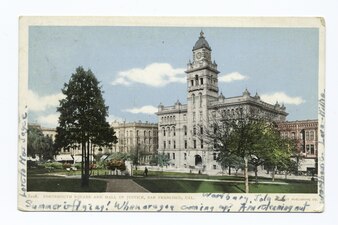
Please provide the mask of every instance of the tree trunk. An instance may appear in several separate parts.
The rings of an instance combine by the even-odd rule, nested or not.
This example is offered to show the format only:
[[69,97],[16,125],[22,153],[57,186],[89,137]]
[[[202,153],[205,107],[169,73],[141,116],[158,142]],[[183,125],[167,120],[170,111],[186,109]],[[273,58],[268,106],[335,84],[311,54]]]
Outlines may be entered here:
[[254,169],[255,175],[255,183],[258,183],[258,168],[256,167],[259,167],[255,165],[255,171]]
[[273,167],[272,174],[272,181],[276,180],[275,179],[275,167]]
[[82,187],[85,186],[85,163],[84,165],[85,161],[85,142],[82,142],[81,151],[81,185]]
[[231,167],[229,165],[228,174],[231,175]]
[[245,184],[245,193],[249,193],[249,186],[248,171],[248,160],[246,156],[244,158],[244,168]]

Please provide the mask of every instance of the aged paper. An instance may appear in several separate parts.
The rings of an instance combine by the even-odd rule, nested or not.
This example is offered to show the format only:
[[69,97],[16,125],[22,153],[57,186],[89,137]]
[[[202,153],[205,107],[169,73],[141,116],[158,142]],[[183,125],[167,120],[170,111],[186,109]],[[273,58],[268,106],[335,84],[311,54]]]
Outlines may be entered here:
[[[95,211],[196,212],[322,212],[324,207],[325,75],[325,23],[323,18],[315,18],[185,17],[20,17],[19,88],[18,209],[25,211],[74,211],[91,212]],[[115,126],[119,142],[108,150],[93,146],[90,160],[97,166],[100,159],[93,160],[97,155],[109,157],[109,153],[136,151],[136,160],[126,161],[126,169],[109,171],[104,165],[104,169],[92,168],[89,182],[106,183],[103,190],[86,192],[80,186],[80,175],[75,163],[82,164],[75,155],[79,153],[79,145],[70,149],[64,149],[50,159],[37,153],[35,158],[30,151],[29,129],[33,126],[43,130],[43,135],[55,138],[57,123],[53,125],[51,121],[58,121],[59,114],[55,114],[59,105],[61,90],[79,65],[92,70],[102,85],[105,101],[110,110],[112,123],[131,125],[135,121],[133,137],[143,137],[135,140],[135,148],[123,148],[121,124]],[[275,169],[276,175],[267,169],[267,161],[259,166],[260,181],[255,185],[254,170],[249,168],[249,193],[245,193],[243,167],[237,170],[224,168],[217,162],[219,152],[207,148],[207,143],[195,137],[195,120],[204,121],[211,117],[216,106],[236,110],[235,105],[240,105],[247,100],[257,101],[249,105],[278,116],[283,123],[280,133],[294,139],[301,135],[298,152],[303,164],[297,165],[297,173]],[[50,187],[51,185],[64,186],[70,180],[78,182],[76,188],[67,189]],[[151,158],[163,153],[167,157],[164,165],[158,162],[152,164]],[[152,126],[156,139],[151,139],[144,127]],[[141,144],[149,147],[150,154],[141,156]],[[137,125],[144,128],[144,137],[138,134]],[[156,146],[152,152],[149,140]],[[259,81],[253,76],[262,73]],[[196,110],[195,104],[200,104],[200,110]],[[62,167],[55,169],[53,162]],[[295,126],[304,128],[293,131]],[[250,155],[253,161],[258,157]],[[276,181],[272,180],[272,176],[276,176]],[[260,190],[269,190],[268,194]],[[175,61],[183,56],[183,60]]]

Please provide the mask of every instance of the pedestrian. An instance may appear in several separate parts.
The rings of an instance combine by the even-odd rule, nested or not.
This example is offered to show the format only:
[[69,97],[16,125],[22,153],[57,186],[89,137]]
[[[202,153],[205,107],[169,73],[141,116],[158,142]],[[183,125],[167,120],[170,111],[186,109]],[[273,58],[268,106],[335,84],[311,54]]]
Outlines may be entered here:
[[147,166],[146,168],[145,166],[144,175],[147,176],[148,172]]

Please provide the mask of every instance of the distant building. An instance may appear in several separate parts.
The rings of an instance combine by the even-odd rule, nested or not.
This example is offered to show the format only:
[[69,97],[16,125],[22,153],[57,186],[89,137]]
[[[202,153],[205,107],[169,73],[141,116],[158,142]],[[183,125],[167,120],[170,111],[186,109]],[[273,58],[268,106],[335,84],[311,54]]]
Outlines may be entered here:
[[147,163],[153,155],[157,153],[158,143],[158,125],[154,123],[142,122],[141,121],[137,122],[116,122],[116,121],[111,124],[116,134],[118,141],[117,143],[113,145],[113,152],[122,152],[138,154],[139,163]]
[[297,143],[297,147],[300,158],[300,166],[299,170],[303,172],[311,173],[313,171],[317,169],[317,165],[316,165],[318,157],[318,120],[302,120],[300,121],[289,121],[278,123],[278,129],[283,137],[288,137],[294,139],[296,139]]
[[192,56],[193,60],[188,62],[186,71],[187,77],[187,104],[181,104],[178,100],[173,106],[167,106],[159,105],[157,114],[159,123],[158,125],[159,133],[159,153],[164,153],[169,157],[171,165],[180,168],[196,168],[206,170],[221,170],[221,167],[217,161],[218,153],[212,146],[206,144],[206,140],[199,138],[197,134],[203,134],[203,127],[208,127],[211,121],[218,118],[216,116],[225,113],[236,116],[242,113],[244,115],[259,115],[262,117],[267,117],[275,121],[285,121],[287,114],[284,106],[277,103],[273,105],[262,101],[257,93],[253,97],[247,89],[240,96],[230,97],[224,97],[222,93],[219,93],[217,64],[212,59],[211,48],[205,38],[202,31],[192,50]]

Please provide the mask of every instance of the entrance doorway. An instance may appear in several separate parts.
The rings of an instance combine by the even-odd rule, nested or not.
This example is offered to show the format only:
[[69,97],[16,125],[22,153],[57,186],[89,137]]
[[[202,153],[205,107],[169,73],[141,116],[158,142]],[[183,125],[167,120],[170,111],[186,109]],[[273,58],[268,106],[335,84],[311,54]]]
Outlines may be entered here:
[[202,165],[202,157],[199,155],[195,155],[195,166],[199,166]]

